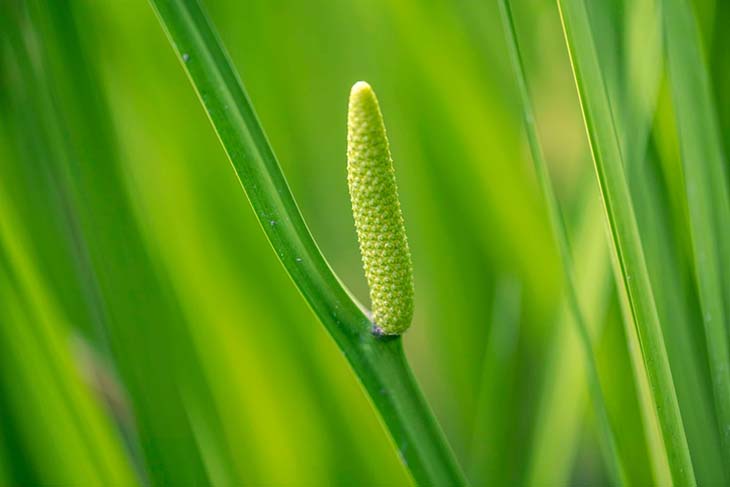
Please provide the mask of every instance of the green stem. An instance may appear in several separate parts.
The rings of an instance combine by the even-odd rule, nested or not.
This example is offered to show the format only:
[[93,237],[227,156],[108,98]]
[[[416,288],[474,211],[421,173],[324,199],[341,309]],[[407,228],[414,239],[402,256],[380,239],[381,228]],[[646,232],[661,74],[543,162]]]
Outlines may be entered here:
[[295,284],[345,355],[387,427],[404,463],[419,485],[465,485],[466,481],[406,362],[400,338],[380,339],[371,334],[373,325],[359,305],[342,285],[320,252],[306,225],[242,84],[210,21],[197,0],[150,0],[214,127],[268,239]]
[[467,482],[455,460],[441,429],[431,413],[425,400],[409,367],[403,351],[401,337],[377,339],[368,331],[365,338],[354,357],[348,357],[393,437],[402,462],[406,465],[419,485],[466,485]]

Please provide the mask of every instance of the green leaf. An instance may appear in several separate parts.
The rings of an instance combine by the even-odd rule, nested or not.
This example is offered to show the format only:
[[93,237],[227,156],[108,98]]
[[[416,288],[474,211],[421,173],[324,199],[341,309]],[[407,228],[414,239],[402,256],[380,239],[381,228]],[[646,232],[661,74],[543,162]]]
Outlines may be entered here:
[[730,199],[726,167],[716,114],[714,110],[708,71],[701,48],[698,28],[690,4],[684,0],[664,0],[663,9],[666,34],[666,50],[673,96],[686,191],[696,280],[701,306],[718,426],[720,433],[726,475],[730,475],[730,351],[728,347],[728,334],[730,330],[730,235]]
[[501,0],[500,4],[504,29],[506,34],[508,48],[521,98],[524,122],[533,162],[549,214],[553,231],[560,253],[567,294],[566,300],[579,336],[585,360],[589,389],[599,428],[599,434],[606,463],[614,483],[622,485],[626,483],[625,474],[616,447],[615,436],[608,415],[592,344],[589,325],[583,313],[579,299],[579,289],[573,274],[573,267],[567,231],[552,184],[549,172],[538,137],[532,105],[532,99],[527,82],[524,67],[509,0]]
[[638,335],[655,407],[668,457],[673,482],[679,485],[695,485],[694,473],[660,324],[626,176],[620,147],[606,85],[598,59],[587,11],[583,0],[557,0],[582,110],[605,208],[617,264],[620,271],[620,285],[625,289],[630,305],[630,310]]
[[[585,346],[577,331],[573,312],[566,296],[556,323],[545,373],[546,379],[531,449],[527,479],[527,484],[535,486],[548,485],[566,485],[570,480],[571,467],[579,445],[581,427],[585,422],[585,413],[589,391],[587,373],[576,364],[585,364]],[[576,242],[575,280],[578,285],[580,301],[585,306],[590,335],[594,340],[601,335],[610,288],[610,263],[605,235],[600,224],[600,201],[595,197],[590,197],[579,220]]]
[[[97,350],[112,362],[128,394],[134,421],[117,421],[134,454],[143,453],[140,463],[145,477],[156,484],[209,481],[178,385],[183,373],[188,389],[198,385],[185,335],[179,331],[182,319],[148,253],[132,210],[98,87],[80,46],[73,13],[64,3],[26,2],[19,10],[10,9],[19,32],[13,36],[13,57],[18,70],[13,85],[15,97],[11,122],[18,127],[15,156],[18,162],[10,165],[18,173],[11,183],[16,207],[23,207],[23,192],[30,193],[39,189],[64,196],[53,206],[36,208],[30,241],[39,262],[47,262],[50,255],[74,264],[64,280],[78,280],[83,290],[80,302],[72,302],[69,321],[81,318],[90,325],[78,327]],[[65,231],[43,241],[42,222],[55,222],[60,211],[69,219],[60,219]],[[74,252],[52,253],[55,242],[71,239]],[[29,147],[36,148],[35,153],[22,150]],[[66,301],[64,294],[56,292],[62,300]]]
[[3,409],[0,419],[0,430],[13,429],[14,442],[9,445],[21,460],[12,464],[20,477],[13,481],[46,484],[71,484],[78,483],[114,485],[133,485],[136,480],[111,420],[89,388],[82,380],[74,352],[70,329],[61,319],[56,305],[50,297],[42,276],[35,267],[28,252],[28,242],[13,210],[2,195],[0,202],[0,299],[4,306],[0,307],[0,393]]

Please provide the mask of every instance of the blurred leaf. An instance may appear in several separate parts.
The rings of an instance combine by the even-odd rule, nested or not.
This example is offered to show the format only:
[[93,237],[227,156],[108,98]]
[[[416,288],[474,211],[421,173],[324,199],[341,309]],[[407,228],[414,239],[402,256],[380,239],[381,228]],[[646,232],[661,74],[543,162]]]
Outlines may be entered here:
[[674,483],[694,484],[693,469],[662,333],[629,189],[624,171],[623,160],[606,87],[596,55],[591,29],[583,0],[559,0],[559,6],[583,111],[613,242],[615,255],[621,276],[621,286],[625,287],[630,304],[632,317],[638,332],[645,364],[652,390],[653,399],[661,427]]
[[4,404],[3,429],[13,428],[16,442],[9,447],[18,451],[21,462],[14,466],[20,470],[19,482],[28,481],[45,484],[71,484],[76,483],[132,485],[134,477],[111,423],[80,379],[73,356],[68,328],[62,323],[55,305],[48,296],[43,283],[25,250],[26,246],[21,228],[4,198],[0,198],[0,300],[5,304],[1,313],[2,375],[0,386]]
[[730,316],[730,274],[721,270],[730,267],[730,236],[727,231],[730,226],[730,195],[728,191],[727,169],[712,99],[708,72],[700,46],[699,32],[689,4],[683,0],[668,0],[663,3],[666,34],[666,48],[684,172],[697,283],[707,344],[707,350],[711,375],[726,476],[730,475],[730,361],[728,342]]
[[531,154],[544,199],[548,210],[554,237],[559,248],[566,287],[566,300],[583,350],[590,395],[597,420],[600,439],[604,455],[604,460],[614,482],[618,484],[626,483],[625,474],[616,447],[613,429],[607,413],[603,391],[601,385],[588,322],[583,311],[575,278],[567,231],[562,213],[557,200],[534,122],[533,102],[526,79],[524,63],[516,33],[511,7],[507,0],[502,0],[500,4],[504,28],[506,33],[508,47],[521,97],[524,123]]

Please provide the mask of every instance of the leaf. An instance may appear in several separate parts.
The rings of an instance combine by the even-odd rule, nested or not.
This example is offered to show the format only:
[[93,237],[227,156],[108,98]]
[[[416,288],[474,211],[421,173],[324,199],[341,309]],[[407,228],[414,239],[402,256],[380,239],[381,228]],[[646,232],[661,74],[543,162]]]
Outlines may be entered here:
[[550,217],[553,233],[559,247],[566,288],[566,301],[579,337],[585,360],[588,386],[599,428],[599,435],[606,465],[611,473],[612,481],[617,484],[624,484],[626,479],[616,447],[615,436],[609,419],[599,376],[588,323],[582,310],[579,298],[579,289],[573,275],[573,267],[567,231],[552,183],[549,172],[538,137],[532,105],[532,99],[527,82],[524,67],[509,0],[501,0],[500,4],[504,29],[506,33],[508,48],[521,98],[524,122],[533,162]]
[[557,0],[588,136],[611,235],[616,261],[620,270],[619,285],[625,288],[629,301],[631,314],[637,331],[654,403],[668,457],[673,482],[679,485],[691,485],[695,483],[693,469],[663,337],[629,189],[625,174],[622,154],[604,79],[597,55],[584,0]]
[[718,423],[721,439],[726,476],[730,474],[730,355],[728,336],[730,329],[730,261],[730,201],[725,161],[716,114],[714,110],[708,71],[700,45],[699,33],[691,7],[685,0],[663,0],[666,35],[666,49],[673,96],[686,191],[695,271],[704,327]]

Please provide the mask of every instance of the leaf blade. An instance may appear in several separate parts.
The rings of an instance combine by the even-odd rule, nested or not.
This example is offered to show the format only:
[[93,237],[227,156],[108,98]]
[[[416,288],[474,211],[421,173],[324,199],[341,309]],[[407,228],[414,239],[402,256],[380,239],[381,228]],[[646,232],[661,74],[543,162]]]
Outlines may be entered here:
[[663,436],[673,481],[681,485],[695,485],[693,469],[664,342],[631,198],[624,170],[623,159],[604,79],[598,62],[585,3],[581,0],[557,0],[579,97],[609,226],[615,255],[621,275],[620,285],[627,289],[632,315],[637,329],[655,406]]

